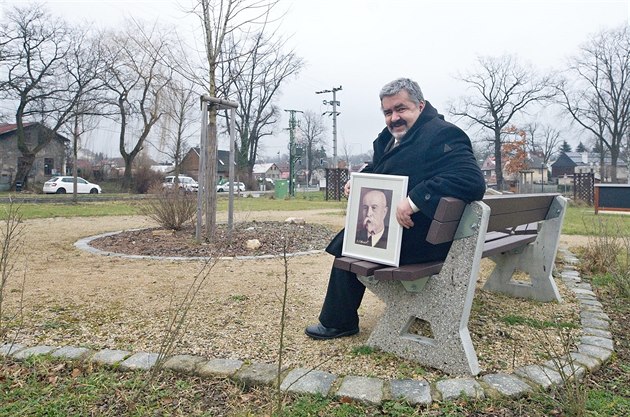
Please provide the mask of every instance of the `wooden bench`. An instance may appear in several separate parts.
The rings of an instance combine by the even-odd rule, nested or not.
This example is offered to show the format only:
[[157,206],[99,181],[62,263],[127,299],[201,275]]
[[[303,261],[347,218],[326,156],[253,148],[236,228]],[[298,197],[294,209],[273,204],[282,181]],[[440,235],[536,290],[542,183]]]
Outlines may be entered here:
[[[368,345],[452,374],[465,375],[477,375],[480,371],[476,354],[469,335],[468,324],[481,259],[486,257],[494,261],[495,266],[483,289],[509,295],[544,302],[561,301],[552,273],[567,200],[556,194],[529,194],[525,195],[493,195],[467,205],[462,201],[452,198],[441,198],[426,239],[433,244],[453,241],[451,248],[445,261],[392,267],[347,257],[335,258],[334,266],[357,274],[362,283],[386,303],[385,311],[368,339]],[[517,270],[529,275],[529,281],[512,279]]]

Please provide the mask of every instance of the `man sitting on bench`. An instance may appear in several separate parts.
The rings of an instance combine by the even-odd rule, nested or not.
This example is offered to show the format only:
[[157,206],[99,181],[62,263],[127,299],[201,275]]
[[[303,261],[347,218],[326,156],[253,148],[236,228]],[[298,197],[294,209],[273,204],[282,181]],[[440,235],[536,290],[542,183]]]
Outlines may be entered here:
[[[447,121],[425,100],[418,84],[405,77],[386,84],[379,95],[386,126],[373,143],[373,161],[361,172],[408,176],[407,198],[398,203],[392,202],[397,222],[404,228],[403,232],[400,259],[401,265],[443,260],[450,249],[451,242],[435,245],[426,242],[426,235],[438,204],[442,197],[452,197],[468,202],[482,199],[485,189],[485,181],[474,157],[470,140],[462,130]],[[304,333],[315,339],[330,339],[353,335],[359,332],[358,310],[366,288],[357,278],[356,274],[332,267],[327,292],[321,311],[318,324],[308,326]],[[337,257],[341,256],[344,234],[343,229],[329,244],[325,251]],[[349,192],[349,182],[345,188],[346,196]]]

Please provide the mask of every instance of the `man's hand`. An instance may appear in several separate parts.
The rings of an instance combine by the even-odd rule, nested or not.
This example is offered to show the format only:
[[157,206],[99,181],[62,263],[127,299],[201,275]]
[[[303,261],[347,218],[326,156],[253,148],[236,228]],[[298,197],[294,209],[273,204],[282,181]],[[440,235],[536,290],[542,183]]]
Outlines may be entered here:
[[403,198],[398,205],[396,209],[396,218],[399,224],[404,228],[408,229],[414,226],[414,224],[411,218],[413,211],[407,199],[408,198]]
[[349,196],[350,192],[350,181],[347,181],[345,185],[344,186],[344,194],[347,198]]

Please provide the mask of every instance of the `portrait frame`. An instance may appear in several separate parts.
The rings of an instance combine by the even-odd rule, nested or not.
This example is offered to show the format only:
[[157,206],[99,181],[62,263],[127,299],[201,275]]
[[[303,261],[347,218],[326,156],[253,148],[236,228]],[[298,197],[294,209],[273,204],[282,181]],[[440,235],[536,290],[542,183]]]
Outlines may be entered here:
[[[348,201],[342,255],[391,266],[399,266],[403,227],[398,224],[395,216],[398,203],[407,196],[408,176],[361,173],[351,173],[350,183],[351,187]],[[376,208],[376,214],[367,214],[370,210],[363,203],[364,198],[371,198]],[[378,207],[382,204],[384,199],[388,207],[385,215]],[[376,242],[372,246],[372,238],[376,236]],[[371,218],[376,215],[376,219]]]

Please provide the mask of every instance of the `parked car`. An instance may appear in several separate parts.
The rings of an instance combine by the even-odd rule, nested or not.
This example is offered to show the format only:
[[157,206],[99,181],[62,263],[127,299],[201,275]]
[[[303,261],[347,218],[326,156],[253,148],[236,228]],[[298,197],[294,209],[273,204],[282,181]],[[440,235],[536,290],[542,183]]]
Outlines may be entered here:
[[[198,192],[198,183],[192,177],[180,175],[178,177],[178,181],[179,188],[185,191],[190,192]],[[175,180],[177,176],[167,176],[164,181],[162,185],[165,188],[173,188],[176,182]]]
[[[217,185],[216,190],[218,192],[228,192],[230,188],[230,182],[225,182],[225,183]],[[232,186],[235,191],[242,191],[240,192],[246,191],[246,187],[245,187],[244,183],[240,182],[236,183],[231,183],[233,184]]]
[[[43,184],[43,192],[49,194],[59,194],[74,193],[74,181],[72,176],[54,176]],[[97,194],[102,192],[101,188],[98,184],[91,183],[81,177],[77,177],[77,193],[82,193]]]

